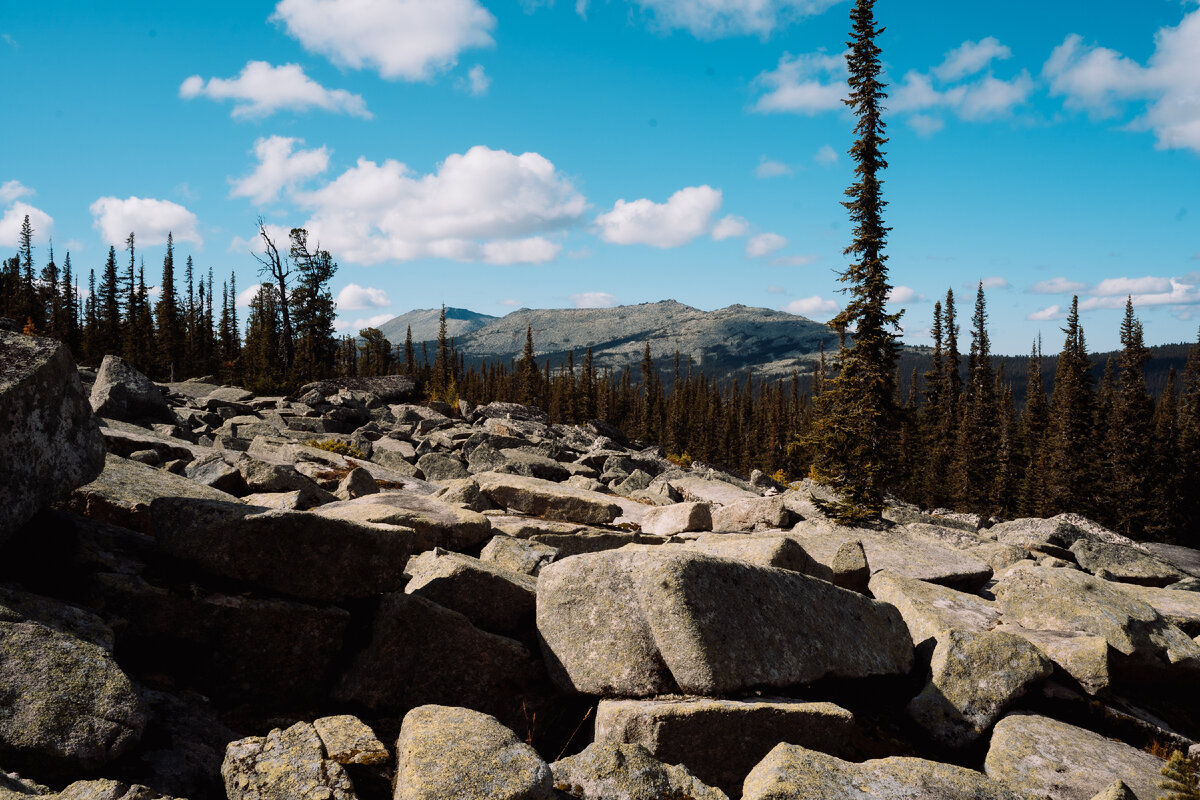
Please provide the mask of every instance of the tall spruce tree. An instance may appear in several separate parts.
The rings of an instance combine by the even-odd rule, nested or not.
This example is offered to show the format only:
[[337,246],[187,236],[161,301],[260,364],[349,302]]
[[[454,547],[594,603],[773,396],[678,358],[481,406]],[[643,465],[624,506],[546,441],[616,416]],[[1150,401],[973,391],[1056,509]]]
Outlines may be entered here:
[[856,140],[850,151],[855,167],[856,180],[845,192],[849,199],[843,203],[854,225],[854,239],[844,252],[855,259],[840,276],[852,298],[829,324],[840,333],[853,332],[852,343],[839,352],[835,374],[821,395],[818,426],[814,433],[816,448],[815,477],[840,491],[842,499],[827,506],[827,513],[844,522],[880,518],[885,490],[895,474],[899,418],[895,400],[895,367],[898,355],[897,333],[900,314],[888,313],[886,306],[890,291],[884,247],[889,229],[884,224],[880,172],[888,166],[883,152],[885,124],[882,117],[885,84],[880,79],[882,68],[876,38],[884,30],[875,26],[874,0],[857,0],[851,12],[852,34],[847,55],[849,96],[845,101],[856,115]]
[[518,402],[527,405],[537,405],[541,396],[541,376],[535,360],[531,326],[527,326],[526,339],[523,354],[518,366]]
[[1142,324],[1135,316],[1131,297],[1128,297],[1120,332],[1122,350],[1119,363],[1120,373],[1105,433],[1108,497],[1113,521],[1120,532],[1138,538],[1143,536],[1151,515],[1152,459],[1153,403],[1146,389],[1144,367],[1149,358],[1149,352],[1144,345]]
[[[185,321],[175,289],[173,240],[173,234],[169,232],[163,265],[159,299],[154,307],[158,370],[161,375],[168,378],[173,378],[177,372],[181,375],[188,367],[185,363],[186,357],[187,335]],[[190,256],[188,274],[190,282]]]
[[1020,420],[1021,452],[1024,472],[1021,485],[1021,496],[1018,509],[1023,516],[1045,516],[1045,475],[1044,442],[1049,420],[1049,409],[1043,379],[1041,343],[1040,336],[1031,349],[1027,372],[1025,406]]
[[[1190,350],[1182,380],[1182,388],[1178,411],[1178,446],[1179,458],[1177,464],[1177,472],[1184,476],[1200,476],[1200,337]],[[1188,539],[1177,542],[1190,547],[1200,547],[1200,534],[1195,525],[1195,521],[1200,518],[1200,492],[1192,491],[1182,492],[1178,511],[1179,518],[1189,523]]]
[[120,294],[121,290],[116,261],[115,249],[111,244],[98,289],[97,316],[97,329],[94,343],[96,351],[90,355],[92,359],[98,361],[108,354],[120,355],[121,351],[122,326]]
[[968,360],[968,378],[961,419],[958,452],[958,469],[954,471],[961,481],[959,497],[965,507],[977,513],[991,513],[996,505],[993,495],[999,470],[997,445],[999,441],[1000,426],[998,401],[986,322],[986,301],[981,280],[978,287],[971,333],[971,345]]
[[1068,314],[1064,345],[1057,361],[1045,446],[1047,513],[1072,512],[1090,514],[1095,506],[1095,481],[1093,435],[1093,412],[1095,400],[1091,380],[1091,363],[1088,358],[1083,330],[1079,321],[1078,296],[1073,298]]

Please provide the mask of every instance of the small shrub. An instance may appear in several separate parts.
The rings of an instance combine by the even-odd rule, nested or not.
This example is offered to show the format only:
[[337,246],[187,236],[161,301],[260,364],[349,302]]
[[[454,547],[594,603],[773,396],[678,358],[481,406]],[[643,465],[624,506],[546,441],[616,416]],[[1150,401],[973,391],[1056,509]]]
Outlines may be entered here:
[[1175,750],[1161,770],[1162,780],[1159,785],[1167,794],[1160,796],[1160,800],[1200,800],[1200,778],[1196,764],[1179,750]]
[[690,469],[693,462],[692,456],[685,452],[680,455],[674,455],[670,454],[666,456],[667,460],[679,467],[683,469]]
[[785,486],[790,486],[787,473],[784,469],[780,468],[770,476],[772,480]]
[[366,460],[366,455],[361,451],[344,441],[338,440],[308,440],[303,443],[307,446],[345,456]]

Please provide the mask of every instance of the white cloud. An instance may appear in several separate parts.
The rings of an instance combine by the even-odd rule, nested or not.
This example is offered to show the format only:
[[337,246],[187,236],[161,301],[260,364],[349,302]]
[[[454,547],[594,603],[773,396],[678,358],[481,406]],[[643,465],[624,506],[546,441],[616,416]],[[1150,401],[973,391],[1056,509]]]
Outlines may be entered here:
[[1116,114],[1121,101],[1142,101],[1143,113],[1132,121],[1132,128],[1154,131],[1159,149],[1186,148],[1200,153],[1200,30],[1200,9],[1186,14],[1178,26],[1162,28],[1155,33],[1155,48],[1144,66],[1112,49],[1086,44],[1078,34],[1070,34],[1052,53],[1043,68],[1043,74],[1050,82],[1051,94],[1064,96],[1066,107],[1086,110],[1097,117]]
[[468,90],[472,95],[479,96],[486,94],[491,84],[491,79],[486,73],[485,68],[481,65],[477,64],[469,70],[466,85]]
[[26,214],[30,219],[30,224],[33,231],[33,242],[37,244],[45,243],[48,239],[53,230],[53,220],[51,216],[42,210],[23,202],[17,201],[8,207],[0,218],[0,246],[17,247],[20,242],[20,233]]
[[1128,295],[1151,293],[1158,293],[1170,291],[1172,283],[1171,278],[1147,276],[1140,278],[1129,278],[1125,277],[1104,279],[1089,292],[1096,296],[1118,296],[1122,298]]
[[892,288],[888,295],[889,302],[896,303],[919,302],[925,299],[924,296],[916,292],[913,288],[907,286],[899,285]]
[[[1034,83],[1028,72],[1024,70],[1011,80],[1002,80],[988,74],[974,81],[940,89],[935,87],[930,75],[915,71],[906,73],[901,84],[897,87],[888,108],[898,112],[914,113],[945,109],[951,111],[962,120],[975,121],[992,119],[1008,115],[1017,106],[1024,104],[1033,90]],[[918,121],[910,120],[910,124],[921,133],[927,134],[940,129],[941,124],[922,119]]]
[[361,310],[373,308],[380,308],[389,306],[391,302],[384,290],[371,287],[363,287],[352,283],[347,285],[337,294],[335,301],[338,308],[342,310]]
[[733,215],[729,215],[719,220],[714,226],[712,230],[711,235],[714,241],[721,241],[729,238],[743,236],[749,231],[749,222],[743,218]]
[[830,317],[840,309],[835,301],[823,299],[819,295],[795,300],[780,308],[786,312],[811,318],[821,316]]
[[1086,288],[1086,284],[1077,281],[1073,281],[1064,277],[1056,277],[1051,279],[1037,282],[1030,289],[1033,293],[1042,294],[1057,294],[1076,293]]
[[356,332],[369,327],[377,327],[391,320],[396,315],[389,313],[383,313],[366,318],[362,318],[355,320],[350,328]]
[[123,244],[131,231],[135,233],[137,242],[147,245],[162,244],[166,242],[168,233],[172,233],[176,242],[190,241],[198,245],[203,243],[197,228],[197,217],[183,206],[170,201],[132,196],[123,200],[115,197],[107,196],[96,199],[89,208],[94,219],[93,226],[99,230],[105,243],[116,245]]
[[[638,5],[652,12],[657,26],[668,29],[685,29],[700,38],[709,39],[718,37],[751,34],[767,36],[776,29],[800,18],[820,14],[842,0],[634,0]],[[576,7],[581,15],[586,12],[587,0],[578,0]]]
[[786,238],[778,234],[769,232],[752,236],[746,243],[745,252],[748,257],[760,257],[776,252],[786,246],[788,242]]
[[498,305],[505,307],[520,307],[520,302],[515,299],[503,299],[498,301]]
[[814,156],[814,160],[819,164],[828,166],[837,163],[838,159],[838,153],[828,144],[822,146]]
[[467,49],[494,45],[491,33],[497,20],[476,0],[280,0],[271,19],[283,23],[289,35],[298,40],[307,50],[327,56],[337,65],[356,69],[373,68],[387,79],[427,80],[437,73],[455,66],[459,53]]
[[945,126],[945,121],[939,118],[923,114],[915,114],[907,118],[906,122],[920,135],[926,137],[930,136],[942,130]]
[[432,257],[503,264],[522,262],[539,263],[555,258],[561,247],[537,234],[564,230],[574,224],[588,208],[585,199],[549,160],[536,153],[514,154],[477,145],[464,154],[449,155],[432,174],[416,175],[405,164],[389,159],[380,164],[363,158],[331,182],[312,192],[294,192],[291,199],[312,212],[305,225],[315,239],[341,259],[362,264]]
[[847,69],[844,55],[818,52],[793,56],[786,54],[781,58],[775,70],[762,73],[755,79],[755,83],[766,90],[751,109],[758,112],[792,112],[810,115],[842,108],[847,91],[846,84]]
[[[992,289],[998,289],[1009,288],[1010,282],[1006,279],[1000,276],[982,277],[982,286],[985,290]],[[972,288],[968,284],[966,288]]]
[[786,289],[783,287],[775,285],[768,286],[766,291],[771,294],[782,295],[786,295],[787,293]]
[[765,179],[768,178],[793,175],[793,171],[791,167],[785,163],[767,159],[764,155],[755,169],[754,173],[756,177]]
[[292,188],[305,179],[321,174],[328,168],[329,152],[325,147],[315,149],[294,151],[295,146],[302,143],[302,139],[274,136],[257,139],[253,148],[259,164],[250,175],[232,181],[231,197],[247,197],[257,204],[263,204],[274,201],[285,187]]
[[805,266],[819,261],[819,256],[814,254],[801,255],[782,257],[771,259],[770,263],[775,266],[790,266],[794,267]]
[[[261,254],[263,249],[263,242],[257,231],[249,237],[234,236],[228,248],[229,252],[248,254]],[[290,237],[290,228],[283,226],[267,223],[265,227],[270,238],[278,245],[288,242]]]
[[977,42],[968,41],[947,53],[943,63],[933,70],[935,75],[943,81],[952,81],[978,72],[986,68],[994,60],[1011,58],[1011,50],[993,37],[989,36]]
[[262,285],[263,284],[253,284],[240,291],[236,297],[236,305],[240,307],[249,307],[257,295]]
[[662,205],[645,198],[632,201],[617,200],[612,210],[597,217],[595,223],[602,240],[616,244],[644,244],[660,248],[683,246],[711,230],[713,217],[720,208],[722,201],[722,191],[704,185],[696,187],[687,187],[676,192]]
[[1055,304],[1031,313],[1027,315],[1026,319],[1032,321],[1047,321],[1056,319],[1065,318],[1065,313],[1061,310],[1059,305]]
[[584,292],[584,293],[571,294],[569,298],[575,308],[608,308],[617,305],[617,298],[612,294],[601,292]]
[[0,185],[0,203],[9,203],[21,197],[34,194],[34,191],[25,186],[19,180],[9,180]]
[[253,118],[266,117],[280,110],[305,111],[315,108],[370,119],[373,115],[367,110],[364,98],[344,90],[331,90],[308,78],[299,64],[287,64],[276,67],[264,61],[249,61],[238,76],[232,79],[210,78],[206,83],[200,75],[189,76],[180,86],[179,95],[188,100],[202,95],[214,100],[235,100],[232,116]]

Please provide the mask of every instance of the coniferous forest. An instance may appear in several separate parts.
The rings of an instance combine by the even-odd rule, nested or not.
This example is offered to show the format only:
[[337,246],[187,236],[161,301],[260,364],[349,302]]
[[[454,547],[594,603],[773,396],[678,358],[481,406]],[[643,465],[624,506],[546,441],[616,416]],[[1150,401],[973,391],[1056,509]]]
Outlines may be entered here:
[[[169,239],[153,301],[133,233],[121,253],[111,246],[99,275],[89,267],[86,278],[65,253],[59,266],[51,249],[35,271],[31,229],[26,222],[17,254],[5,260],[0,275],[0,316],[11,318],[27,333],[64,340],[81,364],[97,365],[105,354],[116,354],[159,382],[208,375],[263,393],[290,393],[310,382],[338,376],[412,375],[426,398],[456,403],[518,402],[543,407],[554,423],[583,423],[596,418],[684,463],[708,462],[747,474],[756,469],[786,483],[814,474],[821,438],[837,428],[826,396],[837,377],[835,359],[821,356],[812,373],[768,381],[749,373],[731,380],[716,380],[680,362],[654,363],[648,343],[641,364],[616,371],[594,367],[590,351],[557,364],[538,360],[531,331],[519,361],[468,365],[444,331],[433,348],[409,340],[395,347],[373,327],[355,337],[334,335],[335,306],[328,284],[338,268],[328,251],[310,249],[306,230],[293,228],[286,251],[262,233],[264,281],[245,320],[238,320],[233,274],[217,285],[212,269],[200,273],[189,255],[178,272],[174,247]],[[1146,387],[1145,369],[1149,355],[1134,307],[1127,304],[1120,331],[1123,348],[1096,382],[1076,304],[1071,305],[1052,375],[1043,368],[1042,353],[1031,353],[1020,397],[989,350],[985,293],[980,286],[964,344],[953,291],[935,305],[934,343],[926,370],[891,376],[899,435],[889,446],[896,460],[879,483],[891,495],[922,506],[1013,517],[1079,512],[1134,538],[1196,545],[1200,502],[1200,342],[1192,346],[1181,375],[1172,368],[1156,402]]]

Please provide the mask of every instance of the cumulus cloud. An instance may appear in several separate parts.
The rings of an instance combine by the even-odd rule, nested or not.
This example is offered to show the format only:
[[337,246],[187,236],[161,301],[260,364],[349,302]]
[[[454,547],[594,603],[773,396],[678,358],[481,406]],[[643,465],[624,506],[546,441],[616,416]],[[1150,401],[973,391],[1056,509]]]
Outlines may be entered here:
[[236,305],[240,307],[249,307],[259,292],[262,284],[253,284],[238,292],[236,299]]
[[[720,37],[751,34],[765,37],[778,28],[796,20],[821,13],[842,0],[634,0],[637,4],[651,13],[657,26],[667,29],[683,29],[700,38],[709,39]],[[586,12],[587,0],[578,0],[576,7],[581,16]]]
[[1085,110],[1098,117],[1115,115],[1124,102],[1142,103],[1142,113],[1132,121],[1133,128],[1154,131],[1158,149],[1186,148],[1200,153],[1200,67],[1196,55],[1200,50],[1200,8],[1186,14],[1178,26],[1161,28],[1155,35],[1155,47],[1144,66],[1112,49],[1085,43],[1081,36],[1072,33],[1053,51],[1043,68],[1043,75],[1049,80],[1051,94],[1063,96],[1066,107]]
[[430,257],[501,264],[545,262],[556,258],[562,246],[540,234],[559,232],[574,224],[588,208],[585,199],[548,159],[536,153],[514,154],[477,145],[463,154],[449,155],[432,174],[418,175],[397,160],[386,160],[382,164],[363,158],[332,181],[313,191],[292,193],[292,199],[312,213],[305,225],[322,246],[344,259],[362,264]]
[[988,67],[993,60],[1001,60],[1011,57],[1011,50],[993,37],[989,36],[977,42],[968,41],[947,53],[944,62],[933,70],[934,74],[943,81],[952,81],[978,72]]
[[1132,278],[1124,277],[1104,279],[1092,289],[1090,293],[1097,296],[1118,296],[1123,297],[1127,295],[1165,292],[1170,290],[1172,283],[1171,279],[1164,277],[1145,276],[1140,278]]
[[756,235],[748,239],[745,249],[746,255],[750,257],[761,257],[776,252],[786,246],[788,242],[786,238],[778,234],[769,232]]
[[780,309],[786,312],[811,318],[820,317],[830,317],[840,309],[835,301],[814,296],[791,301]]
[[612,210],[596,217],[595,224],[600,236],[604,241],[616,244],[644,244],[664,249],[684,245],[712,230],[712,218],[721,207],[722,191],[703,185],[696,187],[687,187],[676,192],[664,203],[657,203],[645,198],[632,201],[617,200]]
[[940,130],[943,123],[935,117],[930,119],[928,113],[944,109],[967,121],[981,121],[1007,116],[1016,107],[1026,102],[1034,87],[1034,81],[1026,70],[1009,80],[998,79],[990,73],[972,81],[951,86],[935,87],[932,75],[913,70],[907,73],[893,95],[888,109],[903,113],[919,114],[928,118],[909,122],[921,133],[931,133]]
[[768,178],[792,175],[793,171],[791,167],[785,163],[773,160],[769,160],[764,155],[755,169],[755,176],[759,178]]
[[380,308],[389,306],[391,302],[384,290],[371,287],[365,287],[352,283],[340,290],[335,299],[338,308],[342,310],[361,310],[373,308]]
[[1059,305],[1055,304],[1031,313],[1027,315],[1026,319],[1032,321],[1047,321],[1057,319],[1065,318],[1066,314],[1061,310]]
[[19,180],[9,180],[0,185],[0,203],[9,203],[21,197],[34,194],[33,190],[25,186]]
[[823,145],[814,156],[814,160],[819,164],[828,166],[835,164],[838,160],[838,153],[829,145]]
[[329,151],[324,147],[307,150],[295,150],[296,145],[302,144],[303,140],[274,135],[256,140],[253,152],[260,163],[251,174],[232,181],[231,197],[247,197],[257,204],[264,204],[276,200],[280,191],[285,188],[293,188],[301,182],[325,172],[329,162]]
[[719,220],[713,227],[711,234],[714,241],[721,241],[729,238],[743,236],[749,231],[749,222],[743,218],[733,215],[729,215]]
[[[992,289],[998,289],[1007,288],[1011,285],[1008,280],[1000,276],[983,277],[981,281],[982,286],[985,290]],[[964,285],[968,288],[973,288],[969,285]]]
[[918,302],[924,300],[924,295],[921,295],[912,288],[907,286],[900,285],[892,288],[889,294],[889,302],[895,303]]
[[584,292],[584,293],[571,294],[569,298],[575,308],[606,308],[615,306],[618,302],[617,298],[611,294],[603,292]]
[[20,232],[27,214],[30,219],[30,224],[33,231],[33,242],[41,244],[47,241],[53,229],[53,220],[50,215],[38,208],[23,202],[15,202],[8,207],[0,218],[0,246],[16,247],[20,242]]
[[755,80],[756,85],[765,90],[752,107],[754,111],[766,113],[777,112],[790,112],[810,115],[842,108],[846,90],[847,69],[844,54],[831,55],[823,52],[794,55],[787,54],[782,56],[775,70],[762,73]]
[[211,78],[206,82],[200,75],[193,75],[184,80],[179,89],[180,97],[187,99],[203,96],[215,100],[234,100],[232,116],[255,118],[268,116],[280,110],[307,111],[313,108],[370,119],[373,115],[367,110],[365,100],[360,96],[341,89],[329,90],[309,78],[298,64],[273,65],[264,61],[249,61],[235,79]]
[[453,67],[461,51],[494,45],[491,33],[496,23],[494,16],[475,0],[280,0],[271,19],[283,24],[288,34],[299,41],[307,50],[326,56],[336,65],[357,69],[373,69],[386,79],[429,80],[437,73]]
[[196,216],[184,207],[171,201],[132,196],[125,199],[109,196],[96,199],[89,208],[93,218],[93,227],[99,230],[105,243],[119,245],[125,241],[130,232],[134,232],[139,243],[147,245],[165,244],[169,232],[173,234],[175,242],[189,241],[199,245],[203,243],[197,228],[198,224]]
[[1060,276],[1047,280],[1036,282],[1030,289],[1033,293],[1042,294],[1057,294],[1076,293],[1086,288],[1086,284],[1068,279]]
[[1184,278],[1157,278],[1148,277],[1137,279],[1119,278],[1102,281],[1092,292],[1092,296],[1079,302],[1080,311],[1100,309],[1123,309],[1128,295],[1135,307],[1167,306],[1188,306],[1200,304],[1200,282]]

